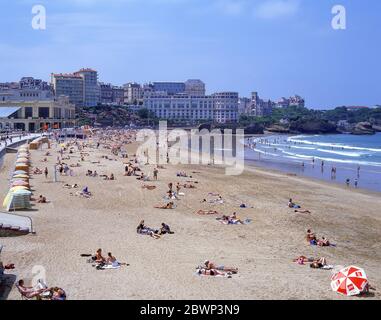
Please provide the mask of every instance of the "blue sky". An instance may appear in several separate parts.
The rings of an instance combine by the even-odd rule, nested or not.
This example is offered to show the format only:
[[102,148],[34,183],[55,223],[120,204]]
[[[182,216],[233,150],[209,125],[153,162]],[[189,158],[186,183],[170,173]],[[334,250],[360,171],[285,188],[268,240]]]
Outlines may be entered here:
[[[49,80],[51,72],[70,72],[85,66],[98,69],[100,81],[121,85],[130,81],[144,82],[160,80],[185,80],[189,78],[199,78],[206,82],[208,92],[229,90],[238,92],[243,96],[249,96],[251,91],[258,91],[261,97],[275,99],[297,93],[306,98],[307,106],[314,108],[334,107],[340,105],[370,105],[381,104],[381,1],[375,0],[151,0],[2,0],[0,10],[0,82],[17,80],[23,76],[33,76]],[[331,29],[332,9],[336,4],[345,5],[347,12],[347,29],[339,31]],[[47,30],[35,30],[31,27],[32,5],[43,4],[47,12]]]

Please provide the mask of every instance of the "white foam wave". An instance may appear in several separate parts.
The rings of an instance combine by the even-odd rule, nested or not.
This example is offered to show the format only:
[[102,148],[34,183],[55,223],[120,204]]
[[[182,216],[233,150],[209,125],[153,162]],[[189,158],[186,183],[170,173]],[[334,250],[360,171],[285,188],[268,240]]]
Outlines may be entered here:
[[364,154],[363,153],[349,152],[338,151],[322,149],[318,149],[316,150],[325,153],[327,153],[339,155],[350,157],[360,157]]
[[345,145],[337,143],[338,144],[332,143],[316,142],[308,140],[304,140],[300,139],[308,136],[298,136],[296,137],[291,137],[287,139],[288,142],[292,142],[304,144],[321,146],[324,147],[347,149],[352,150],[366,151],[377,152],[381,152],[381,149],[375,148],[355,147],[356,146]]

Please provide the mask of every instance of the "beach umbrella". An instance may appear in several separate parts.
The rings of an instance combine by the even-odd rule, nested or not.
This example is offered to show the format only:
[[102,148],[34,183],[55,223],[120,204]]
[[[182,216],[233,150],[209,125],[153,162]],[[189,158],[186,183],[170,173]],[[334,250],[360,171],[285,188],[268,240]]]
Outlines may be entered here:
[[18,155],[16,156],[20,157],[24,157],[29,158],[29,153],[23,152],[22,153],[18,153]]
[[348,296],[352,296],[357,295],[364,291],[365,287],[368,283],[367,277],[365,271],[361,268],[354,266],[349,266],[339,271],[339,272],[332,276],[331,281],[331,286],[332,290],[341,294]]
[[16,170],[24,170],[24,171],[29,169],[29,166],[24,164],[20,165],[22,164],[17,164],[15,167]]
[[26,174],[15,174],[17,175],[13,175],[12,179],[17,178],[25,179],[29,179],[29,176]]
[[12,187],[17,186],[22,186],[29,187],[29,184],[26,182],[21,180],[17,180],[13,182],[12,183]]
[[13,172],[14,175],[21,174],[27,174],[27,172],[23,170],[17,170]]
[[16,164],[22,164],[20,165],[25,164],[29,164],[29,160],[19,159],[17,159],[16,162]]
[[13,187],[8,191],[13,192],[19,190],[27,190],[29,189],[25,186],[15,186]]

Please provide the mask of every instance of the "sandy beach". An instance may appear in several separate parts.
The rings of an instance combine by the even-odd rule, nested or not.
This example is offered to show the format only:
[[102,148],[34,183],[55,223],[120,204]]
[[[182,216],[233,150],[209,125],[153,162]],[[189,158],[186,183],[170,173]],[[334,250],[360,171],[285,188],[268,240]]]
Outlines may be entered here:
[[[165,169],[159,169],[158,181],[145,182],[157,188],[151,191],[140,188],[144,183],[134,177],[124,176],[124,159],[113,155],[106,149],[87,148],[83,151],[89,154],[82,162],[78,152],[72,154],[68,164],[80,163],[81,167],[73,168],[74,176],[58,176],[59,182],[53,182],[53,166],[57,159],[59,147],[54,142],[46,163],[41,162],[47,150],[46,144],[42,150],[31,150],[32,166],[49,169],[48,180],[42,175],[33,175],[31,181],[34,197],[44,195],[50,203],[33,205],[33,210],[20,213],[32,216],[36,234],[9,238],[0,238],[0,244],[5,245],[0,259],[5,263],[14,263],[16,268],[9,272],[29,282],[33,277],[32,268],[37,265],[45,267],[47,283],[51,286],[59,286],[65,289],[69,299],[230,299],[234,300],[257,299],[380,299],[381,281],[381,196],[377,193],[351,189],[319,181],[252,167],[239,176],[225,176],[223,168],[197,165],[165,165]],[[331,270],[312,269],[308,265],[299,265],[291,260],[301,255],[308,257],[326,257],[329,264],[345,266],[354,264],[364,268],[372,285],[378,289],[372,297],[345,297],[333,292],[330,287]],[[153,209],[155,205],[162,203],[169,183],[185,182],[190,179],[175,176],[177,171],[185,171],[198,182],[195,189],[181,189],[186,194],[176,201],[177,208],[173,210]],[[119,261],[129,263],[118,270],[97,270],[80,254],[94,254],[99,247],[106,254],[111,251]],[[195,268],[207,259],[221,265],[239,267],[239,272],[231,278],[202,277],[195,274]],[[253,219],[249,225],[224,225],[215,220],[217,216],[201,216],[194,213],[199,209],[216,210],[229,216],[235,211],[241,219]],[[150,237],[137,234],[136,227],[142,219],[150,227],[159,228],[162,222],[169,224],[175,233],[156,240]],[[0,173],[0,195],[3,200],[8,190],[8,180],[16,154],[6,154]],[[326,236],[337,247],[318,247],[309,245],[304,238],[309,227],[320,236]],[[210,192],[222,194],[224,204],[200,203]],[[286,205],[290,197],[312,214],[296,213]],[[112,181],[86,176],[87,170],[96,170],[98,174],[115,175],[116,180]],[[86,185],[94,196],[88,199],[69,194],[82,189]],[[21,299],[17,290],[14,286],[6,299]],[[127,145],[128,155],[135,154],[137,143]],[[78,183],[79,190],[65,189],[63,185]],[[146,173],[152,173],[154,165],[140,167]],[[239,208],[242,202],[253,208]],[[114,160],[101,158],[106,155]]]

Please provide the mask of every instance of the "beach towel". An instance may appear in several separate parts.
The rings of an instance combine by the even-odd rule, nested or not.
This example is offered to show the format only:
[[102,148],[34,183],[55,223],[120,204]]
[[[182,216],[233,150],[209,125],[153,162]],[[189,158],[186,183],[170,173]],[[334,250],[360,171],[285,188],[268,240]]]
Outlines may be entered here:
[[99,266],[98,265],[97,270],[106,270],[115,269],[119,269],[122,267],[119,265],[102,265],[104,266]]
[[334,269],[334,266],[332,265],[326,265],[324,266],[320,269],[326,270],[330,270]]

